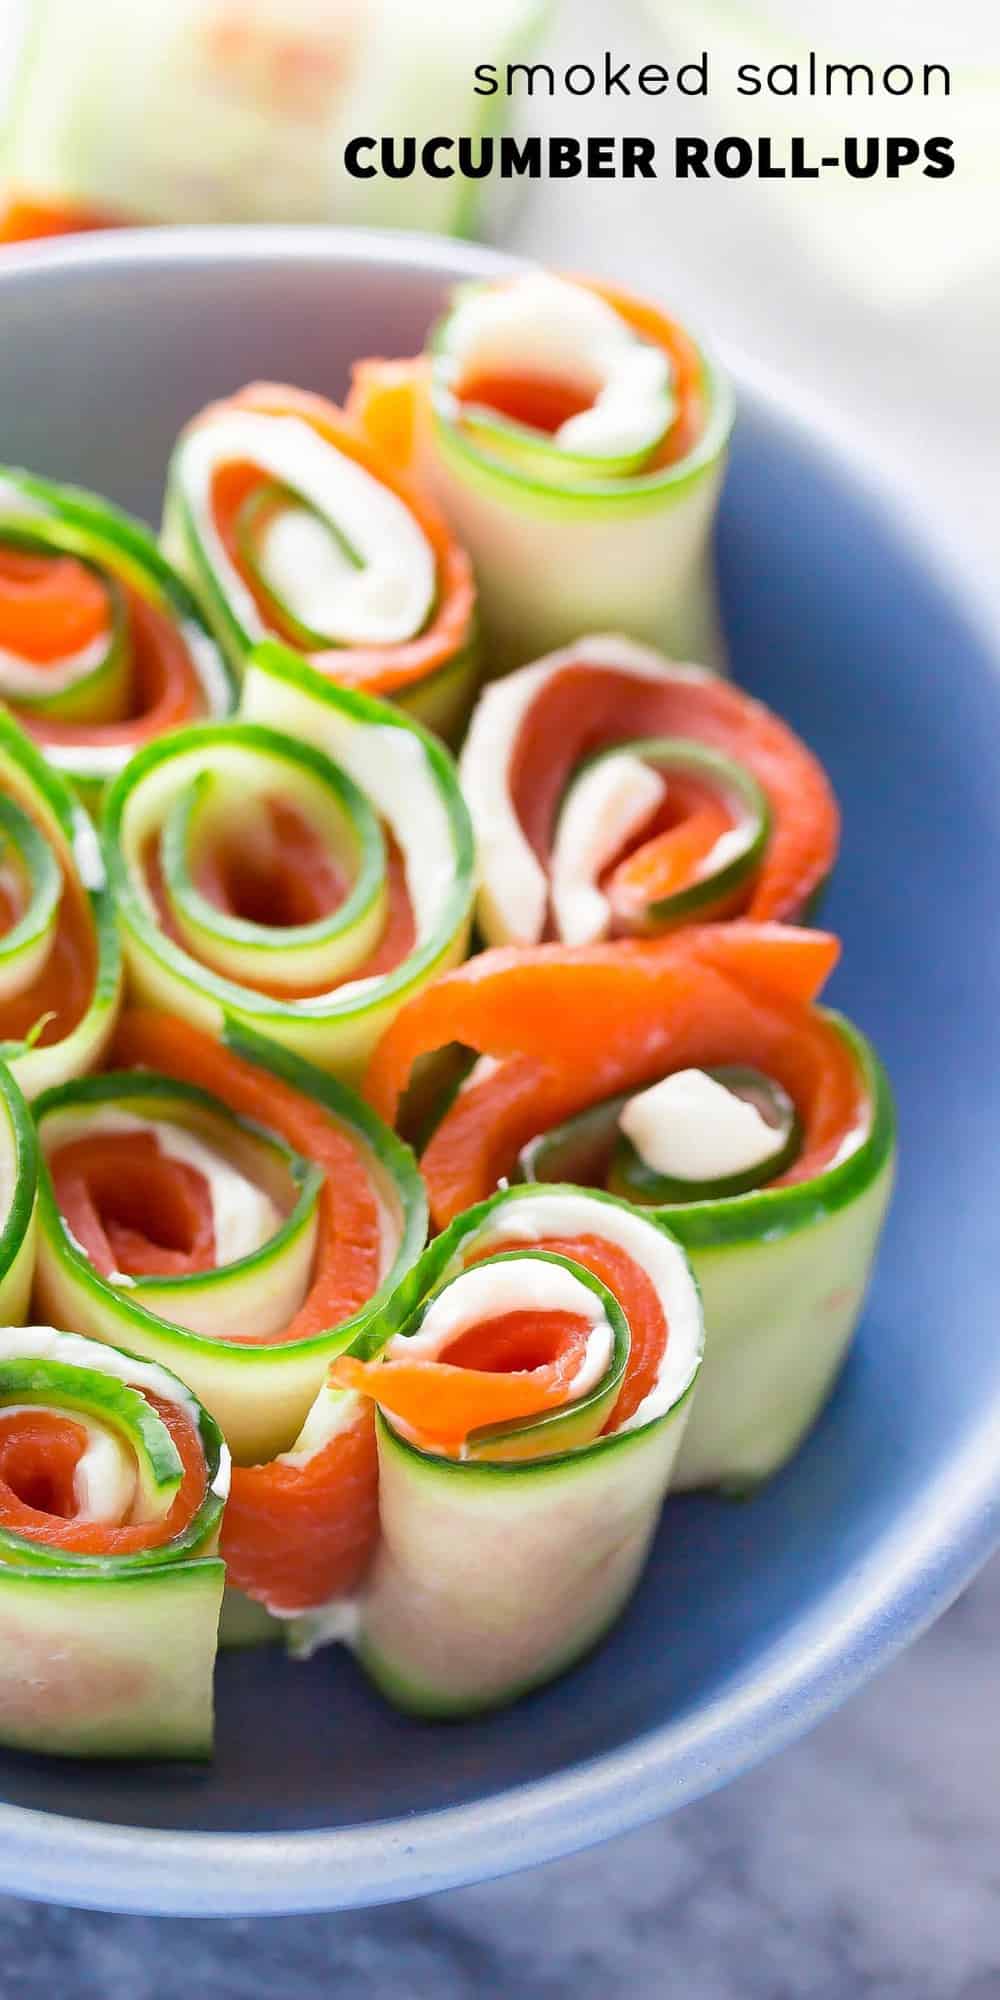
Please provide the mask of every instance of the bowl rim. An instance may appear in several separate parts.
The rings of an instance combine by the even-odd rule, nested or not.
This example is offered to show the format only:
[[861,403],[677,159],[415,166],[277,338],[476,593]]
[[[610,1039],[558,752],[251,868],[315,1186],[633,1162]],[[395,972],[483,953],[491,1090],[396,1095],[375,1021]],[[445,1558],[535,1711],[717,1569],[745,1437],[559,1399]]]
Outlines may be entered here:
[[[908,1506],[868,1557],[809,1615],[693,1715],[659,1725],[631,1744],[473,1802],[342,1828],[264,1833],[177,1831],[122,1825],[0,1803],[0,1883],[8,1893],[118,1912],[184,1915],[277,1915],[360,1907],[418,1896],[544,1863],[626,1831],[715,1789],[807,1731],[922,1632],[956,1597],[1000,1540],[1000,1486],[995,1413],[987,1407],[955,1458]],[[306,225],[216,225],[120,231],[5,248],[0,266],[0,317],[5,286],[79,270],[121,272],[145,267],[296,260],[326,265],[360,264],[457,277],[488,278],[524,267],[528,260],[481,246],[418,233]],[[788,383],[760,361],[727,344],[722,349],[741,406],[753,410],[807,454],[835,465],[885,516],[969,626],[1000,657],[1000,598],[918,496],[818,396]]]

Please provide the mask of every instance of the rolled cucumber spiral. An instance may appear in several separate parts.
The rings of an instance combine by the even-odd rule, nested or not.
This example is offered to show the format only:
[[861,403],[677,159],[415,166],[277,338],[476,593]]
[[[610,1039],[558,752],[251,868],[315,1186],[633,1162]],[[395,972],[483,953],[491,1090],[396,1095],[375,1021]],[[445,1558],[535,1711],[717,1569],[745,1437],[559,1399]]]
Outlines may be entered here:
[[237,672],[256,643],[268,637],[282,639],[324,679],[394,699],[414,718],[454,739],[470,707],[480,665],[475,585],[470,560],[430,500],[410,489],[386,456],[344,412],[320,396],[277,384],[254,384],[197,415],[181,434],[170,466],[164,526],[164,545],[190,582]]
[[0,712],[0,1055],[28,1097],[97,1065],[112,1034],[122,986],[122,964],[114,912],[100,849],[91,820],[58,773],[9,715]]
[[817,759],[786,724],[759,702],[721,678],[610,634],[577,642],[494,683],[480,696],[460,759],[460,776],[477,837],[480,868],[477,920],[490,943],[533,944],[548,936],[570,945],[666,931],[681,924],[744,913],[755,918],[794,921],[812,912],[837,856],[840,820],[830,784]]
[[44,751],[48,762],[72,782],[88,805],[96,804],[103,788],[140,745],[187,721],[229,714],[235,703],[235,679],[190,593],[142,524],[98,496],[14,469],[0,468],[0,697]]
[[263,1463],[292,1446],[333,1358],[408,1269],[425,1240],[427,1204],[409,1151],[352,1092],[267,1041],[231,1024],[221,1047],[182,1019],[139,1009],[124,1014],[111,1055],[118,1068],[48,1091],[36,1107],[42,1161],[37,1299],[50,1317],[177,1371],[214,1414],[239,1465]]
[[495,283],[461,287],[415,362],[359,362],[348,410],[376,443],[383,444],[441,508],[476,566],[488,672],[505,672],[589,632],[613,630],[714,667],[722,662],[711,539],[734,410],[727,380],[685,330],[650,302],[595,281],[527,270]]
[[471,912],[473,865],[472,833],[451,760],[436,740],[388,704],[318,680],[291,653],[265,645],[249,670],[239,720],[194,726],[140,752],[111,788],[103,814],[103,842],[133,992],[220,1037],[227,1020],[239,1021],[347,1081],[357,1078],[375,1042],[405,998],[465,952]]

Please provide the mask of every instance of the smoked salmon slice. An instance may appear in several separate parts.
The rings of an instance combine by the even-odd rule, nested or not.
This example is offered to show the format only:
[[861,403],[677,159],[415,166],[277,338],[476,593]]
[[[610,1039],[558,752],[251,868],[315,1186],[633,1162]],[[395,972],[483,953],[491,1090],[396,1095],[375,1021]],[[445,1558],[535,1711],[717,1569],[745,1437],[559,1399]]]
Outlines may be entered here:
[[823,933],[739,922],[726,926],[693,927],[656,942],[630,941],[590,948],[495,949],[446,975],[402,1011],[375,1053],[366,1080],[367,1093],[382,1115],[394,1116],[416,1061],[455,1042],[497,1062],[479,1081],[474,1072],[436,1127],[421,1161],[438,1227],[492,1191],[530,1138],[601,1098],[646,1085],[671,1070],[728,1063],[750,1063],[778,1079],[798,1106],[804,1126],[802,1149],[789,1178],[808,1178],[833,1156],[859,1111],[859,1080],[836,1032],[809,1003],[838,957],[837,940]]

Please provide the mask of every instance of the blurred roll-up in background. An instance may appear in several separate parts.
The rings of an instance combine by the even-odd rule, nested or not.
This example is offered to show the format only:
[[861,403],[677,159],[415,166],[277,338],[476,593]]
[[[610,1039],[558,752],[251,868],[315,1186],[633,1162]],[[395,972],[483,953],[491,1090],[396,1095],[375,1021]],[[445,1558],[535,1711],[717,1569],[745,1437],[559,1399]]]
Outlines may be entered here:
[[343,168],[343,144],[355,134],[475,133],[495,123],[496,99],[475,95],[473,70],[486,51],[506,61],[530,49],[549,11],[542,0],[299,0],[16,0],[0,2],[0,172],[0,237],[30,236],[109,222],[336,221],[469,233],[476,225],[478,182],[430,177],[352,179]]

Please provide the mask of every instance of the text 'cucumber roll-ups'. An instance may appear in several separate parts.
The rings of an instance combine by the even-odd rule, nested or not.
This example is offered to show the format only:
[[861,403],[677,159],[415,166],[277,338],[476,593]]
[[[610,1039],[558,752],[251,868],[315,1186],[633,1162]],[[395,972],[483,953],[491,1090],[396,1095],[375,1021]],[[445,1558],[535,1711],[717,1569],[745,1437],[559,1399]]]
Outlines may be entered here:
[[891,1186],[895,1122],[888,1085],[873,1049],[849,1021],[813,1003],[839,952],[833,937],[792,927],[739,922],[682,929],[665,939],[573,948],[496,949],[450,974],[399,1016],[370,1066],[367,1093],[384,1116],[397,1116],[415,1064],[426,1070],[434,1051],[465,1051],[465,1080],[443,1093],[421,1163],[439,1228],[507,1179],[605,1187],[660,1216],[686,1247],[703,1293],[707,1357],[674,1477],[675,1485],[747,1487],[774,1472],[795,1449],[829,1392],[859,1317]]
[[550,936],[572,945],[668,929],[680,923],[744,913],[755,918],[793,920],[809,911],[834,863],[839,841],[839,815],[830,785],[818,761],[788,726],[757,700],[705,670],[678,664],[618,636],[589,637],[486,688],[474,713],[460,760],[460,777],[477,838],[480,880],[477,919],[489,942],[531,944]]
[[[332,1630],[352,1637],[365,1667],[389,1699],[417,1712],[458,1715],[505,1703],[563,1670],[600,1637],[623,1608],[641,1571],[689,1412],[702,1349],[702,1319],[697,1289],[683,1250],[661,1225],[613,1199],[563,1188],[510,1190],[460,1217],[435,1241],[358,1343],[365,1348],[333,1364],[332,1382],[378,1406],[378,1542],[352,1627],[343,1619]],[[329,1634],[322,1615],[301,1622],[299,1644],[306,1649]]]
[[353,1339],[363,1316],[412,1265],[426,1234],[426,1204],[412,1155],[353,1093],[277,1048],[232,1026],[222,1047],[182,1020],[142,1009],[125,1012],[111,1054],[116,1069],[49,1092],[36,1106],[42,1160],[37,1297],[45,1313],[91,1336],[127,1347],[180,1373],[220,1423],[238,1464],[255,1466],[292,1447],[333,1357]]
[[212,1748],[212,1684],[225,1567],[216,1553],[229,1476],[228,1453],[217,1426],[186,1387],[167,1370],[77,1335],[37,1326],[0,1329],[0,1741],[24,1750],[98,1757],[207,1757]]
[[477,678],[476,598],[471,563],[430,500],[409,490],[389,461],[343,411],[319,396],[282,385],[256,384],[200,413],[182,433],[169,470],[164,530],[165,546],[196,592],[232,662],[240,669],[253,645],[268,636],[284,640],[330,680],[398,700],[407,711],[443,734],[456,735],[468,711]]
[[680,655],[716,665],[720,654],[710,539],[733,415],[729,387],[682,328],[649,303],[593,281],[529,271],[494,283],[461,288],[417,362],[363,362],[357,367],[349,410],[436,498],[473,559],[480,591],[489,671],[506,670],[592,630],[617,629]]
[[28,1097],[97,1064],[113,1030],[121,986],[121,955],[101,851],[90,819],[57,772],[11,718],[0,711],[0,1055]]
[[472,897],[473,839],[453,764],[439,743],[385,702],[317,681],[292,655],[266,646],[247,680],[242,718],[230,724],[194,726],[139,754],[108,793],[103,819],[105,849],[133,990],[142,1000],[167,1008],[218,1036],[226,1018],[241,1020],[331,1072],[352,1078],[403,1000],[466,949]]
[[147,529],[99,496],[0,467],[0,697],[44,750],[49,762],[68,776],[90,804],[139,745],[186,721],[229,713],[236,699],[233,676],[186,586],[163,558]]

